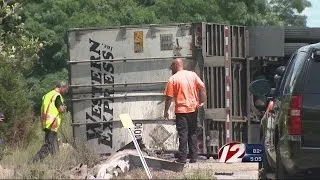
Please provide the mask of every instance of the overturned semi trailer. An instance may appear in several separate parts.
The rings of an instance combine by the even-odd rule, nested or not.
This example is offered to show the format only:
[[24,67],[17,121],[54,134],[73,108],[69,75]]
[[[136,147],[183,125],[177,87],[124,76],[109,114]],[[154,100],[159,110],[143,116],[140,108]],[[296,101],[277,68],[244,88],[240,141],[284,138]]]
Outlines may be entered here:
[[[69,66],[73,127],[74,137],[83,141],[87,141],[97,153],[108,153],[119,149],[131,141],[130,137],[119,121],[119,113],[129,113],[134,121],[135,127],[134,132],[137,138],[141,138],[148,149],[155,150],[175,151],[178,147],[178,141],[174,119],[174,105],[171,106],[170,121],[163,120],[164,100],[163,92],[166,82],[171,74],[169,67],[174,57],[181,57],[185,59],[185,68],[196,72],[206,83],[208,94],[208,102],[206,108],[199,113],[198,123],[199,127],[199,153],[208,153],[218,148],[225,143],[226,130],[225,123],[225,88],[224,51],[224,25],[204,23],[194,24],[149,25],[139,26],[127,26],[112,28],[78,29],[71,29],[68,33]],[[230,51],[232,60],[231,79],[232,97],[231,104],[232,133],[232,140],[246,141],[246,88],[248,83],[246,79],[246,31],[244,27],[236,26],[230,26]]]
[[262,76],[271,78],[277,66],[284,64],[291,52],[314,38],[318,29],[298,28],[229,26],[211,23],[194,23],[186,24],[126,26],[106,28],[71,29],[68,33],[69,70],[71,93],[70,97],[73,123],[73,132],[76,139],[88,142],[97,153],[109,153],[119,149],[131,141],[129,134],[122,126],[118,115],[122,113],[129,113],[133,119],[135,127],[134,132],[138,139],[142,139],[147,148],[151,150],[174,151],[178,149],[178,141],[174,118],[174,105],[171,106],[170,121],[163,120],[164,100],[163,91],[166,83],[171,74],[169,67],[174,57],[181,57],[185,59],[185,68],[196,72],[206,84],[208,97],[206,107],[200,111],[198,119],[199,133],[199,153],[210,154],[217,153],[218,149],[229,140],[250,143],[259,141],[259,115],[261,115],[254,106],[254,99],[248,92],[248,86],[251,81]]

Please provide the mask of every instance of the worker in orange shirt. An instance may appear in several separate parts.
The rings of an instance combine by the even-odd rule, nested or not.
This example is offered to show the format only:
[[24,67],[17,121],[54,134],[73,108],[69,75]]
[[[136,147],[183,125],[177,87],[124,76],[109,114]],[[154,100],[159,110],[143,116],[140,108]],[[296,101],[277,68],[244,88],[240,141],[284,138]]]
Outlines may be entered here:
[[189,147],[190,163],[195,163],[197,160],[198,150],[197,143],[197,115],[198,109],[203,107],[206,99],[206,94],[205,85],[195,72],[184,70],[183,60],[177,57],[172,63],[170,68],[172,72],[172,75],[169,79],[164,92],[165,96],[165,104],[164,117],[167,121],[169,117],[168,111],[172,101],[174,99],[175,104],[176,124],[176,128],[178,132],[179,140],[179,153],[178,158],[176,162],[182,163],[186,163],[187,157],[187,147]]

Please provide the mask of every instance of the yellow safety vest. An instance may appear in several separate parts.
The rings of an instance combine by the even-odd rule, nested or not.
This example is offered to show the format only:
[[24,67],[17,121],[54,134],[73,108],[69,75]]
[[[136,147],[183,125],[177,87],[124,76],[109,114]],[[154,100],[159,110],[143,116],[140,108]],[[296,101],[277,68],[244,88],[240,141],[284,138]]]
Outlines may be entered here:
[[60,93],[54,90],[51,91],[43,96],[42,98],[41,115],[41,124],[43,128],[43,129],[47,129],[57,132],[58,129],[61,123],[61,115],[55,105],[55,101],[58,96],[62,97],[61,98],[62,103],[64,103],[64,100]]

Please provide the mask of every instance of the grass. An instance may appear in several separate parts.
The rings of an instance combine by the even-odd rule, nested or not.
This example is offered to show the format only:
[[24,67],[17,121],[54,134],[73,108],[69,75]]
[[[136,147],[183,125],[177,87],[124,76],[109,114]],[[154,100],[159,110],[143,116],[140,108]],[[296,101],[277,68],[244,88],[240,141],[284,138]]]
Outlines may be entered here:
[[[72,157],[76,157],[74,150],[66,148],[61,148],[60,153],[54,157],[47,157],[43,162],[39,163],[29,164],[28,162],[37,151],[39,149],[34,149],[32,148],[23,150],[17,148],[13,153],[2,161],[3,165],[14,169],[15,173],[14,172],[13,177],[8,178],[39,179],[65,178],[67,178],[64,172],[69,169],[76,165],[78,162],[76,158],[69,158]],[[27,157],[23,157],[22,153],[26,153]],[[19,161],[20,156],[23,158]]]
[[214,172],[207,170],[197,170],[188,174],[184,175],[184,178],[182,179],[193,179],[197,180],[208,179],[216,179],[218,178],[214,177]]
[[35,163],[29,163],[33,156],[35,155],[42,145],[44,140],[44,134],[37,124],[34,126],[29,138],[33,140],[28,144],[24,146],[9,147],[5,147],[2,152],[3,155],[0,164],[2,167],[13,170],[15,172],[9,177],[5,177],[3,178],[34,179],[52,179],[69,178],[68,170],[76,166],[81,163],[89,166],[90,167],[97,163],[98,159],[98,156],[94,154],[89,149],[87,145],[81,142],[74,142],[72,135],[72,130],[70,114],[66,114],[63,119],[63,123],[58,134],[58,136],[60,143],[60,150],[58,154],[53,157],[49,157],[45,158],[43,162]]

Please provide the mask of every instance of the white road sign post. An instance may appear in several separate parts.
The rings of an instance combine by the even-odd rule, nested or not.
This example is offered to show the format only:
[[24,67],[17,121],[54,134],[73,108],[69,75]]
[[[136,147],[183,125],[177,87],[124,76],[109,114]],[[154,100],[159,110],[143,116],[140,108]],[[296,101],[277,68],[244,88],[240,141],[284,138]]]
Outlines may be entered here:
[[134,134],[132,130],[133,127],[134,129],[134,125],[131,118],[129,114],[120,114],[119,116],[121,121],[124,128],[127,128],[133,140],[135,146],[137,150],[141,161],[149,179],[152,179],[152,176],[148,166],[143,155],[139,145],[136,138],[135,138]]

